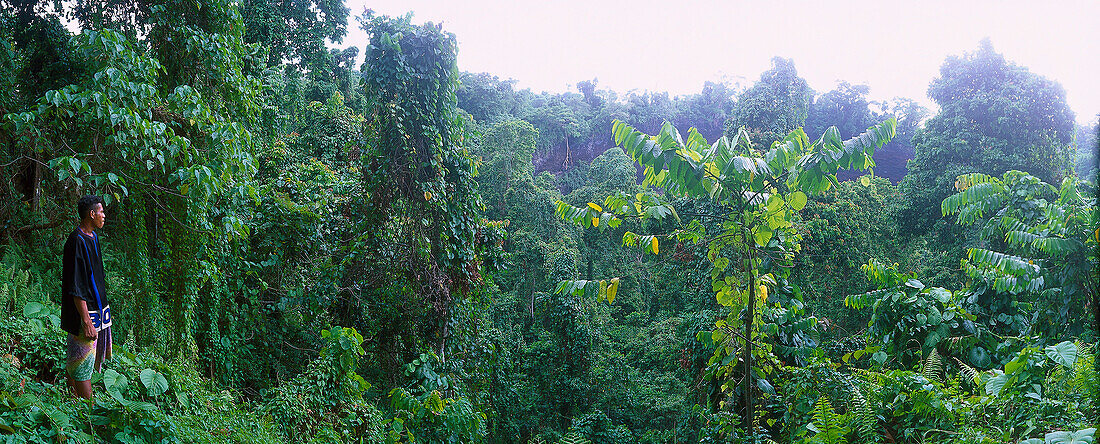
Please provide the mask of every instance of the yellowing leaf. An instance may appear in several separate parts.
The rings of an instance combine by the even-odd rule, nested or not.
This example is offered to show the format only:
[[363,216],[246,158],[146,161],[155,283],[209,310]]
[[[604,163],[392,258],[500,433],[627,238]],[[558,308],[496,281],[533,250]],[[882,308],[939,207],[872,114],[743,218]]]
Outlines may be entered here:
[[804,192],[800,191],[796,191],[789,196],[789,204],[794,211],[799,211],[805,207],[808,201],[808,197]]
[[772,236],[773,231],[764,226],[760,226],[762,227],[758,227],[758,231],[754,234],[754,239],[757,245],[764,246],[768,243]]
[[592,220],[592,226],[594,227],[598,227],[599,223],[599,217],[593,217]]
[[598,212],[602,212],[602,207],[595,203],[589,202],[587,205],[594,210]]
[[860,177],[860,183],[864,186],[869,186],[871,182],[870,177],[865,175]]
[[606,297],[609,304],[613,303],[616,296],[618,287],[620,282],[619,278],[614,278],[610,280],[610,284],[607,289]]
[[426,201],[430,201],[432,198],[432,193],[425,191],[424,194],[424,198]]
[[654,255],[658,254],[659,250],[659,243],[657,238],[653,237],[651,241],[651,245],[653,253]]
[[762,284],[758,286],[759,298],[762,299],[766,299],[768,293],[767,286]]
[[427,400],[424,401],[424,407],[428,409],[432,412],[438,414],[444,410],[444,406],[441,398],[441,394],[437,391],[433,391]]

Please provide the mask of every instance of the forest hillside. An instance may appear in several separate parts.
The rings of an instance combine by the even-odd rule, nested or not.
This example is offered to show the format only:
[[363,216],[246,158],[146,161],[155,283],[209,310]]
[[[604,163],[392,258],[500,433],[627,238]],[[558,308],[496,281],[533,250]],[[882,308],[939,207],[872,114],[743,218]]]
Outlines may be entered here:
[[[0,0],[0,442],[240,443],[1092,443],[1100,422],[1100,282],[1097,198],[1097,119],[1080,126],[1060,84],[1002,56],[990,41],[946,59],[928,88],[935,112],[908,98],[872,102],[867,85],[841,82],[831,91],[813,91],[791,60],[778,57],[746,88],[707,82],[696,95],[611,91],[588,79],[566,93],[534,92],[493,74],[462,71],[455,37],[442,26],[366,12],[355,21],[344,2],[178,0],[49,2]],[[105,199],[106,224],[99,231],[113,316],[114,356],[91,380],[94,399],[78,399],[68,390],[61,287],[63,245],[78,223],[77,200],[90,193]],[[329,49],[359,25],[370,38],[347,49]]]

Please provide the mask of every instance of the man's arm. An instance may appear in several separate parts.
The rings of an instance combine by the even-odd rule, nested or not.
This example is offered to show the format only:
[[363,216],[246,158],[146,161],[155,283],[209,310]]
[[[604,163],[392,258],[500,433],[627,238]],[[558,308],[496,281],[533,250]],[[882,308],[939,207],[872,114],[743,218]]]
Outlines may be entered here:
[[83,328],[83,335],[90,339],[95,339],[97,336],[97,332],[91,320],[86,301],[74,297],[74,303],[78,314],[78,318],[81,320]]
[[83,256],[77,248],[76,244],[71,238],[65,245],[63,256],[63,297],[72,298],[73,304],[76,308],[78,320],[81,322],[83,335],[88,338],[93,339],[97,337],[97,332],[91,321],[85,297],[87,293],[85,288],[88,284],[82,272],[84,267],[82,260]]

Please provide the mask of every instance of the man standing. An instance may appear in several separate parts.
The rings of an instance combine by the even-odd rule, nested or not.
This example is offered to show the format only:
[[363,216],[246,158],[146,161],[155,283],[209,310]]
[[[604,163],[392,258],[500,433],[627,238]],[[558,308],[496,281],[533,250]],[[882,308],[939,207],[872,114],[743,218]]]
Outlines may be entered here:
[[62,278],[62,329],[68,332],[66,351],[66,368],[70,385],[77,396],[91,399],[91,373],[100,370],[103,362],[111,357],[112,351],[111,321],[110,308],[107,300],[106,285],[99,240],[95,230],[102,228],[105,222],[104,201],[100,196],[89,195],[81,198],[77,206],[80,222],[78,227],[69,236],[64,246]]

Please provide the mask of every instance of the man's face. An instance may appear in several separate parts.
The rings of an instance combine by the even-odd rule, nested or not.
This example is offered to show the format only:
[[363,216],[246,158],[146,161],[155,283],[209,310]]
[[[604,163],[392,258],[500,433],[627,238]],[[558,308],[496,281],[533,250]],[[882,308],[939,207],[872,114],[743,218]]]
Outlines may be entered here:
[[93,207],[89,213],[89,218],[91,219],[93,227],[96,229],[100,229],[104,226],[105,220],[106,215],[102,204],[96,203]]

